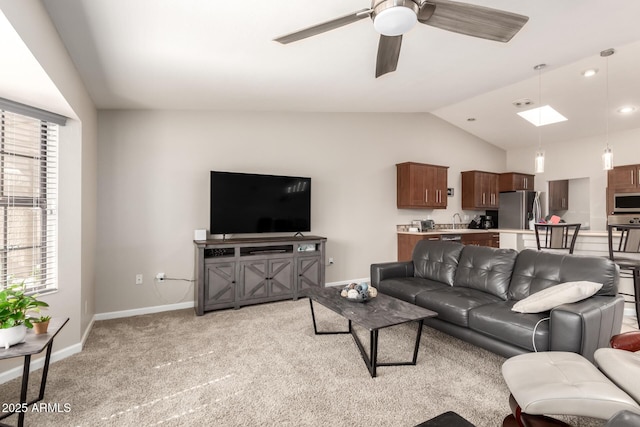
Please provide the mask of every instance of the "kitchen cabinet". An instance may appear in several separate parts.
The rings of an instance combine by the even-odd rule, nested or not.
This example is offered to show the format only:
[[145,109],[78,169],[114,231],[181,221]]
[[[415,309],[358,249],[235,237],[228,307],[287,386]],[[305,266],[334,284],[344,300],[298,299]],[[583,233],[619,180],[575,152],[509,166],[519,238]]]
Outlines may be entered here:
[[640,190],[640,165],[627,165],[615,167],[608,171],[608,187],[615,190]]
[[465,245],[487,246],[489,247],[500,248],[500,238],[498,232],[480,232],[478,233],[466,233],[461,235],[461,242]]
[[606,194],[607,198],[606,203],[607,215],[613,214],[614,203],[613,201],[615,193],[633,193],[640,192],[640,164],[631,165],[617,166],[607,172],[607,190]]
[[531,191],[534,190],[534,184],[535,176],[533,175],[513,172],[499,174],[499,192],[527,190]]
[[431,234],[427,235],[421,234],[397,234],[398,244],[398,254],[397,261],[408,261],[412,260],[412,256],[413,250],[418,241],[423,240],[440,240],[440,234]]
[[437,233],[421,234],[403,233],[397,235],[398,243],[398,261],[411,261],[414,247],[420,240],[434,240],[439,241],[455,235],[460,237],[460,243],[467,245],[485,246],[497,248],[500,248],[500,236],[498,232],[484,231],[478,231],[477,233],[471,232],[462,232],[458,234],[454,232],[438,234]]
[[568,210],[569,192],[569,180],[557,180],[555,181],[549,181],[549,211]]
[[410,162],[397,164],[397,208],[422,208],[445,209],[447,206],[447,171],[449,167]]
[[476,210],[483,209],[496,209],[499,205],[499,174],[490,172],[478,171],[466,171],[462,173],[462,209]]

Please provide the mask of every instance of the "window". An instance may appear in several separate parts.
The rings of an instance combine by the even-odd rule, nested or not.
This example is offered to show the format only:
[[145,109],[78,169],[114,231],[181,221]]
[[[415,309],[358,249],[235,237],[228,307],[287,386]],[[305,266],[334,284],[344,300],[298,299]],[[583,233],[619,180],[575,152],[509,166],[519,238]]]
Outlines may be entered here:
[[57,147],[57,137],[58,125],[51,122],[5,110],[0,104],[0,287],[24,283],[29,291],[43,291],[57,288]]

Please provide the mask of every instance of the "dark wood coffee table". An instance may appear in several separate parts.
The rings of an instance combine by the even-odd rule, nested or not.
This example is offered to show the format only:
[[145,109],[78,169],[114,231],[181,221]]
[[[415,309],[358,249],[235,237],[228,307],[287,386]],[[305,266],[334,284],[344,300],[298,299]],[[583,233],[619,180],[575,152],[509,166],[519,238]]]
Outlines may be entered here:
[[[342,287],[328,287],[324,288],[311,288],[306,291],[304,296],[309,298],[314,331],[315,335],[334,334],[351,334],[358,347],[372,378],[376,376],[377,367],[384,366],[416,365],[423,323],[423,319],[437,316],[437,313],[384,294],[378,293],[377,297],[363,303],[354,302],[340,296]],[[377,362],[378,344],[378,333],[380,329],[413,321],[418,322],[418,328],[412,360],[407,362],[387,362],[381,363]],[[314,301],[335,312],[348,320],[348,331],[318,331],[315,318],[314,307]],[[352,328],[352,321],[370,331],[370,347],[368,356],[363,344]]]

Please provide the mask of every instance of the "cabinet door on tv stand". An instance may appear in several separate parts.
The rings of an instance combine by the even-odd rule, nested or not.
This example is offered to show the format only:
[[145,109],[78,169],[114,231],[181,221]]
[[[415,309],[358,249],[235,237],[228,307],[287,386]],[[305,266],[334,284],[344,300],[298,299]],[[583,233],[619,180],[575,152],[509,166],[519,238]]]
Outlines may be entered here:
[[234,306],[236,301],[236,262],[217,262],[215,263],[206,263],[205,268],[205,280],[204,303],[205,309],[228,307]]
[[278,296],[280,295],[288,297],[293,297],[293,259],[277,259],[268,261],[269,283],[269,296]]
[[258,299],[281,295],[284,296],[293,296],[293,291],[292,286],[293,282],[292,278],[293,274],[292,259],[274,259],[268,260],[245,261],[240,264],[240,288],[239,297],[242,301]]
[[321,287],[321,272],[322,270],[320,257],[300,257],[297,261],[297,292],[314,287]]
[[257,261],[244,261],[240,263],[239,298],[242,301],[251,299],[266,298],[268,295],[268,283],[267,264],[266,260],[259,260]]

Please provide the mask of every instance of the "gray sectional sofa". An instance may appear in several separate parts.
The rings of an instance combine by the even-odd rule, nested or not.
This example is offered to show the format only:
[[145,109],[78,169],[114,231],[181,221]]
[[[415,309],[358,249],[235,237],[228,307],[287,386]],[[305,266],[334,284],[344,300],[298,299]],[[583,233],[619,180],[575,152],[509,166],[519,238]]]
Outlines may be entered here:
[[[620,332],[625,301],[617,292],[619,277],[618,267],[607,258],[569,255],[531,250],[520,251],[476,246],[466,246],[456,242],[422,240],[416,245],[411,261],[373,264],[371,268],[371,284],[381,292],[437,312],[437,317],[425,320],[425,324],[446,333],[507,357],[534,351],[567,351],[581,354],[592,361],[596,348],[607,347],[610,337]],[[578,302],[563,304],[539,313],[520,313],[512,310],[514,304],[543,289],[572,281],[586,281],[602,283],[602,287],[596,294]]]

